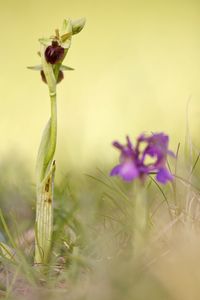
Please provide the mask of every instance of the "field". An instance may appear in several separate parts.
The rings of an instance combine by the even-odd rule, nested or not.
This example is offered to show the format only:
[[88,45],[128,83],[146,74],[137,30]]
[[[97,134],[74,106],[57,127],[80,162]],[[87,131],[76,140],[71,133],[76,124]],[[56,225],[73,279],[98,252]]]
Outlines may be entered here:
[[[0,4],[0,22],[2,30],[2,54],[0,61],[2,68],[1,92],[0,153],[0,298],[19,300],[46,299],[65,300],[199,300],[200,290],[200,182],[199,98],[200,42],[199,2],[195,1],[138,1],[134,0],[116,1],[78,1],[74,3],[67,1],[22,1],[20,5],[12,0]],[[64,9],[68,15],[63,15]]]

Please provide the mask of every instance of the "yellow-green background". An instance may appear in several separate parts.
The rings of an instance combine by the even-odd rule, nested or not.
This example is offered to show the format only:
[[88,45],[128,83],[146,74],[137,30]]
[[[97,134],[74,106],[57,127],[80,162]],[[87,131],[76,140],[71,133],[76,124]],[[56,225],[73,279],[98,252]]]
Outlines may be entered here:
[[38,38],[51,35],[65,17],[76,18],[84,16],[87,20],[86,26],[80,34],[75,36],[65,63],[77,70],[65,74],[66,79],[58,88],[58,144],[56,157],[63,158],[69,171],[79,166],[83,171],[92,162],[102,164],[116,159],[117,152],[110,146],[112,139],[123,140],[125,135],[130,134],[133,138],[142,131],[164,131],[171,136],[171,144],[174,149],[179,141],[184,142],[186,122],[187,100],[191,96],[189,111],[189,125],[197,147],[200,143],[199,135],[200,121],[200,0],[167,0],[163,1],[109,0],[78,0],[74,1],[64,0],[6,0],[0,0],[0,65],[1,69],[0,92],[0,155],[2,161],[7,155],[20,156],[33,168],[42,130],[49,116],[49,104],[47,88],[40,80],[39,73],[27,70],[25,66],[38,64],[40,60],[36,53],[39,49]]

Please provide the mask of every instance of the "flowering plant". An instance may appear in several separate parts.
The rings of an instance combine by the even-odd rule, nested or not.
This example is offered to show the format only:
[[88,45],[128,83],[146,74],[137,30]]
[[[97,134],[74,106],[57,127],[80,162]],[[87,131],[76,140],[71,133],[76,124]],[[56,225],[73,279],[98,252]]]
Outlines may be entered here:
[[138,177],[143,182],[147,175],[152,173],[156,173],[156,180],[161,183],[164,184],[173,179],[172,175],[167,169],[166,165],[167,155],[174,156],[173,152],[168,149],[169,137],[163,133],[155,133],[150,136],[144,135],[146,134],[141,134],[137,139],[136,145],[134,147],[129,137],[127,135],[127,144],[123,145],[116,141],[112,143],[115,147],[121,151],[120,160],[120,164],[114,167],[111,172],[111,176],[117,175],[121,177],[124,181],[131,181]]
[[144,246],[148,232],[149,214],[148,204],[147,200],[145,187],[143,183],[149,174],[156,174],[156,180],[164,185],[169,181],[173,180],[173,175],[168,170],[166,165],[167,161],[167,156],[169,155],[174,157],[174,153],[168,149],[169,137],[163,133],[155,133],[150,135],[142,134],[137,138],[135,147],[128,136],[126,145],[123,145],[117,141],[113,141],[113,145],[121,152],[120,159],[120,163],[112,169],[110,175],[113,176],[117,175],[127,182],[137,179],[139,184],[135,185],[133,220],[134,235],[133,240],[134,251],[137,258]]
[[55,34],[49,38],[43,38],[39,39],[41,46],[39,54],[41,58],[41,65],[28,68],[31,69],[40,71],[42,80],[47,84],[48,88],[51,107],[51,116],[44,130],[39,149],[36,164],[36,190],[37,194],[36,207],[35,238],[35,264],[46,264],[49,260],[51,252],[53,227],[53,209],[54,187],[55,163],[54,156],[56,148],[57,134],[57,93],[56,89],[57,85],[64,77],[63,71],[68,70],[73,70],[73,69],[62,64],[67,54],[71,44],[72,36],[80,32],[83,28],[85,24],[85,19],[81,19],[75,20],[65,19],[61,30],[56,29]]

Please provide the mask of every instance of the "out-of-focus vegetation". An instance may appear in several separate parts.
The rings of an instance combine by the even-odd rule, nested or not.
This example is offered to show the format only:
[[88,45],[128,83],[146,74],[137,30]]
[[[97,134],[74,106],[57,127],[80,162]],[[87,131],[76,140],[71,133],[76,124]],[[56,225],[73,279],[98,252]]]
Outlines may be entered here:
[[[176,180],[165,187],[156,185],[152,176],[146,183],[150,213],[149,236],[146,240],[145,246],[138,257],[134,257],[134,229],[133,224],[134,184],[122,183],[118,178],[113,179],[108,176],[110,167],[103,170],[93,168],[86,174],[81,175],[76,172],[59,176],[56,185],[53,255],[50,266],[46,268],[46,274],[42,273],[36,268],[32,267],[34,243],[33,237],[34,215],[34,186],[25,166],[20,162],[15,161],[10,165],[8,161],[1,165],[1,175],[4,179],[1,184],[1,195],[2,211],[13,238],[18,246],[14,258],[18,262],[14,264],[3,258],[1,266],[1,294],[9,299],[109,299],[170,299],[179,300],[198,299],[200,274],[198,266],[200,241],[199,237],[200,209],[198,156],[194,154],[190,166],[183,162],[183,149],[180,148],[177,163],[173,159],[169,163],[172,173],[176,173]],[[9,239],[1,223],[1,239],[10,244]]]

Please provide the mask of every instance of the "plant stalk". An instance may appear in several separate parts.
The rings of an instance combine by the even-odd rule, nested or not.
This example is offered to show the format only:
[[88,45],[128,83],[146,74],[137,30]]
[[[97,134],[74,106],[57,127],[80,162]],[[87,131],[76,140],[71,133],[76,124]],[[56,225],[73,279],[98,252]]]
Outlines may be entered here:
[[37,193],[36,212],[35,235],[35,264],[47,264],[49,260],[51,251],[52,238],[53,228],[53,211],[54,189],[55,161],[53,160],[56,147],[57,133],[57,115],[56,92],[56,81],[52,66],[46,62],[44,55],[45,48],[41,50],[42,64],[48,86],[51,105],[51,116],[49,121],[44,131],[38,153],[37,161],[36,166],[36,183]]
[[134,203],[134,238],[133,240],[134,254],[136,258],[141,255],[144,249],[147,238],[148,228],[148,206],[145,187],[141,184],[138,182],[136,182],[136,187]]

